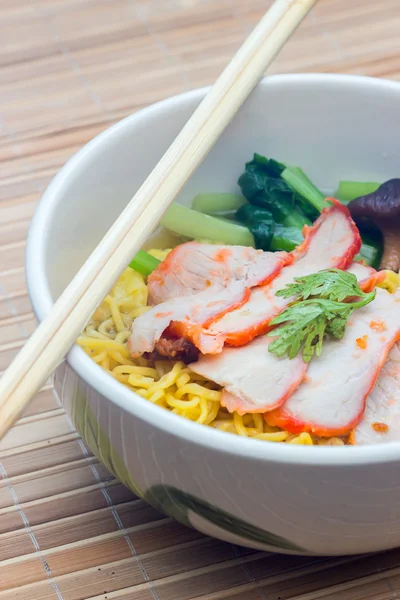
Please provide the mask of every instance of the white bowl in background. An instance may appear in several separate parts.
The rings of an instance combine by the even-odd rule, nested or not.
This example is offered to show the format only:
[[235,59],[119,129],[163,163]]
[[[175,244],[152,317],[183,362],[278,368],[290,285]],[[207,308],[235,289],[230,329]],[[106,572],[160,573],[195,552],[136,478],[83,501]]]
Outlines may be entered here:
[[[56,369],[55,386],[73,421],[88,446],[120,480],[159,509],[185,523],[216,537],[251,547],[290,553],[334,555],[377,551],[400,545],[400,444],[363,447],[311,447],[268,443],[239,437],[190,422],[149,403],[112,378],[76,345],[68,355],[68,363]],[[382,181],[400,175],[399,151],[400,129],[400,83],[348,75],[276,75],[262,81],[181,193],[179,201],[189,203],[196,192],[233,191],[244,164],[256,152],[302,167],[317,185],[334,191],[339,179]],[[124,119],[91,141],[64,166],[43,195],[31,225],[27,247],[27,282],[34,310],[40,321],[159,159],[207,92],[201,89],[168,99]]]

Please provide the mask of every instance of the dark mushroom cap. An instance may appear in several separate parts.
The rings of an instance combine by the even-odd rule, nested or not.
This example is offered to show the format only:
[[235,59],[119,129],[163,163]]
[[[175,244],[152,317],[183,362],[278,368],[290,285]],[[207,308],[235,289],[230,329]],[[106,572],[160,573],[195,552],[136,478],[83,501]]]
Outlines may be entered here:
[[389,180],[381,185],[376,191],[353,200],[348,204],[348,208],[352,216],[356,221],[359,219],[369,219],[378,225],[384,221],[386,222],[390,221],[392,225],[398,221],[400,226],[400,179],[396,179]]
[[381,185],[376,191],[364,196],[359,197],[348,204],[348,208],[355,221],[361,224],[363,220],[367,220],[375,224],[380,230],[383,236],[384,251],[380,263],[380,269],[389,269],[398,272],[400,268],[400,179],[392,179]]

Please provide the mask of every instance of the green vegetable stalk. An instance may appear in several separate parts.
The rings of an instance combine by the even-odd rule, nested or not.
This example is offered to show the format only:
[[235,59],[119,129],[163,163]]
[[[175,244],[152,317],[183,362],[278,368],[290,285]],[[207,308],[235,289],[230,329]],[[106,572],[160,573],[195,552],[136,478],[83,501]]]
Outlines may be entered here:
[[321,213],[324,207],[325,196],[319,191],[307,176],[301,168],[297,167],[288,167],[282,172],[281,176],[288,184],[299,196],[302,200],[306,200],[318,213]]
[[[192,209],[175,203],[168,208],[160,223],[169,230],[184,237],[195,239],[207,239],[215,242],[251,246],[265,250],[280,251],[291,251],[303,240],[302,231],[304,225],[310,225],[322,211],[325,205],[325,197],[299,167],[289,167],[273,159],[269,159],[254,153],[253,161],[246,163],[245,171],[238,180],[243,196],[228,193],[198,194],[193,200]],[[355,258],[377,267],[379,264],[382,244],[377,235],[366,235],[362,233],[363,242],[360,254]],[[371,183],[361,184],[355,182],[340,182],[340,198],[351,193],[365,191],[365,186],[379,186]]]
[[245,202],[245,200],[242,196],[228,193],[208,193],[206,194],[199,194],[195,196],[192,202],[192,209],[202,213],[210,214],[227,213],[238,210]]
[[160,261],[146,252],[141,249],[136,255],[129,265],[129,267],[136,271],[144,276],[150,275],[157,267]]
[[336,193],[336,197],[342,202],[346,204],[351,201],[357,198],[374,192],[380,187],[381,183],[371,182],[343,181],[340,181],[339,184],[338,189]]
[[198,212],[178,203],[173,203],[167,210],[161,220],[161,224],[169,230],[179,235],[193,239],[205,239],[216,242],[232,245],[254,246],[254,238],[248,228],[230,221],[218,218]]

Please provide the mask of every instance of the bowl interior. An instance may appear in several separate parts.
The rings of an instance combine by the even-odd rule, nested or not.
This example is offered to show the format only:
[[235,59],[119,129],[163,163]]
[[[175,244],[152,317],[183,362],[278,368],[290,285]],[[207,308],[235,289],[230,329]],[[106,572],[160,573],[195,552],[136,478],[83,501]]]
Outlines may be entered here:
[[[195,193],[217,191],[226,192],[238,190],[236,182],[246,162],[257,152],[290,164],[301,166],[316,184],[328,192],[333,193],[340,179],[382,180],[399,175],[398,160],[398,140],[400,136],[400,121],[398,117],[400,86],[387,82],[355,77],[315,76],[276,76],[264,80],[245,104],[198,170],[182,190],[178,200],[189,205]],[[39,257],[53,302],[62,291],[141,184],[195,109],[205,92],[197,91],[173,98],[130,117],[98,137],[72,159],[50,187],[43,202],[47,207],[41,212],[41,235]]]
[[[264,79],[241,109],[201,166],[183,189],[178,200],[189,205],[195,193],[238,190],[236,182],[246,162],[257,152],[289,164],[301,166],[315,183],[327,192],[333,193],[340,179],[380,181],[399,175],[398,159],[400,84],[382,80],[350,76],[328,75],[283,75]],[[93,140],[68,162],[46,190],[33,219],[27,245],[27,271],[28,289],[36,315],[42,320],[50,310],[53,303],[75,274],[152,169],[204,96],[206,90],[196,90],[160,103],[127,118]],[[158,419],[159,408],[137,396],[133,404],[131,391],[116,382],[75,346],[68,357],[72,368],[94,388],[122,408],[142,419],[157,423],[158,427],[200,445],[217,447],[219,451],[254,458],[257,443],[257,460],[311,464],[338,465],[394,461],[399,459],[400,445],[330,449],[261,443],[247,439],[233,440],[234,436],[195,424],[164,411],[164,419]]]

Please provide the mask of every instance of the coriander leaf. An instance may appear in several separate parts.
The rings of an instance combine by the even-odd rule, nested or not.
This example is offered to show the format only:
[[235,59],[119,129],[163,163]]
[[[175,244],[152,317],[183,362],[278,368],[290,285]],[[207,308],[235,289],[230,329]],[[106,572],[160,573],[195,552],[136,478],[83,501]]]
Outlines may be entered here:
[[280,357],[286,355],[291,359],[295,357],[302,348],[302,358],[307,364],[315,354],[320,357],[325,336],[329,335],[340,340],[344,335],[348,319],[352,312],[356,309],[366,305],[374,299],[376,294],[375,290],[368,294],[364,294],[361,300],[353,302],[341,302],[325,298],[315,298],[293,303],[270,322],[270,326],[278,326],[267,334],[276,338],[269,346],[269,351]]
[[300,299],[305,300],[311,297],[316,297],[324,299],[336,300],[340,302],[347,298],[354,297],[364,297],[365,293],[360,288],[356,276],[351,273],[337,269],[318,271],[317,273],[301,277],[296,277],[293,284],[289,284],[284,288],[277,291],[276,295],[286,298],[291,298],[295,301]]
[[327,323],[326,331],[327,335],[329,335],[337,339],[342,339],[345,333],[347,324],[347,318],[346,320],[341,317],[337,318],[336,316]]
[[314,354],[315,346],[317,346],[317,352],[320,354],[324,334],[326,326],[326,321],[324,308],[317,302],[307,303],[303,301],[288,308],[276,318],[271,321],[271,325],[277,325],[282,323],[282,325],[268,334],[269,336],[278,337],[269,345],[269,351],[279,356],[287,354],[290,359],[293,359],[303,346],[303,360],[308,363]]
[[321,354],[325,331],[326,327],[326,323],[322,314],[314,321],[310,327],[310,331],[304,341],[302,354],[304,362],[309,362],[313,356],[315,352],[318,357]]

